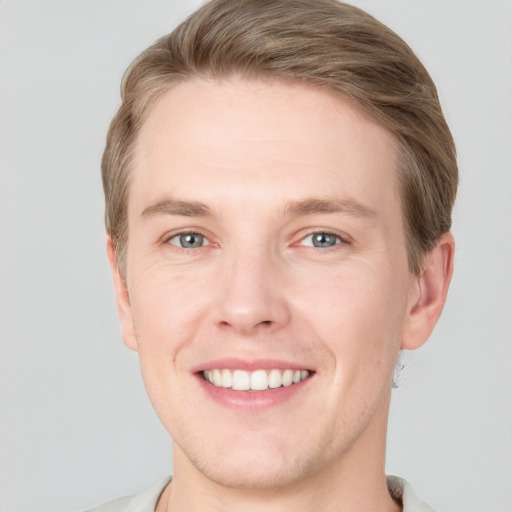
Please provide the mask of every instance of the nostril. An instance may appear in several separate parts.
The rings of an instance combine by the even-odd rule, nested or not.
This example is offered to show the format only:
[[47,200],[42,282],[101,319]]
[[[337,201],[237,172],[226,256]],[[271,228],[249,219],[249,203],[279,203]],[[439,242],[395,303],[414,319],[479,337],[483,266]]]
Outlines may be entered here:
[[250,336],[255,335],[259,332],[261,333],[265,332],[270,333],[272,330],[276,324],[273,320],[265,320],[255,323],[248,323],[237,321],[232,322],[224,320],[218,323],[218,327],[225,332],[236,332],[244,336]]

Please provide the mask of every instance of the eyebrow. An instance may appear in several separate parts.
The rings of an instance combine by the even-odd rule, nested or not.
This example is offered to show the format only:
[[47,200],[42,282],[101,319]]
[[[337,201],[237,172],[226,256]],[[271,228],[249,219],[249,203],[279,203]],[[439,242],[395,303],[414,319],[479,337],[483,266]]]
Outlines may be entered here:
[[[306,198],[306,199],[288,202],[284,208],[284,212],[285,216],[298,217],[317,214],[343,213],[350,216],[366,218],[373,218],[377,216],[375,211],[354,200],[346,198],[342,199],[334,198]],[[179,200],[171,198],[165,198],[145,208],[141,214],[141,218],[147,218],[159,215],[173,215],[191,217],[205,217],[212,216],[212,211],[207,205],[201,202]]]
[[211,216],[212,213],[209,207],[203,203],[194,201],[188,201],[178,200],[170,198],[166,198],[158,201],[144,209],[141,214],[141,218],[146,218],[158,215],[175,215],[193,217],[204,217]]
[[375,211],[364,205],[352,199],[346,198],[341,199],[335,198],[329,198],[325,199],[319,198],[307,198],[303,200],[291,201],[286,205],[284,211],[285,215],[296,216],[298,217],[315,214],[343,213],[350,216],[374,219],[377,215]]

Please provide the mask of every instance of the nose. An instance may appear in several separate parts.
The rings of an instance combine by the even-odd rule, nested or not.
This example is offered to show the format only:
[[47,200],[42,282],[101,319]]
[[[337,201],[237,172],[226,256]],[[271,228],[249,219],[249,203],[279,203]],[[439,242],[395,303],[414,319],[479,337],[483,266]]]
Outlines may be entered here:
[[220,284],[218,298],[216,320],[218,326],[225,330],[230,330],[238,335],[249,336],[264,332],[269,333],[281,328],[289,322],[290,318],[289,304],[286,299],[286,288],[284,284],[285,278],[283,269],[269,251],[260,250],[256,251],[240,251],[223,261],[224,270],[218,275]]

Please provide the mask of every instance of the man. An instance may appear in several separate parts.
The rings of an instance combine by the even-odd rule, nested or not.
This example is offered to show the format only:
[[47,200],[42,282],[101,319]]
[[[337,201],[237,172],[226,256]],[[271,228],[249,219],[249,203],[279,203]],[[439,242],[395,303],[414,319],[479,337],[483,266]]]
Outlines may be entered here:
[[143,493],[102,506],[99,511],[293,510],[298,511],[429,510],[402,479],[384,475],[386,429],[394,366],[400,349],[416,349],[426,341],[441,314],[452,273],[454,242],[449,230],[457,182],[456,152],[431,79],[407,45],[390,30],[359,9],[331,0],[234,1],[213,0],[135,59],[122,84],[122,104],[111,125],[103,161],[108,249],[125,345],[138,352],[145,385],[157,413],[173,440],[174,475]]

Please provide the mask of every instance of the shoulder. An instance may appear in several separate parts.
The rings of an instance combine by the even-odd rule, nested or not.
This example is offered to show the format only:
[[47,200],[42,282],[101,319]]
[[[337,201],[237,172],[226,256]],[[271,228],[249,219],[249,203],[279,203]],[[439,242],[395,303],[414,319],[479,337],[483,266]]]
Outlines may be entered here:
[[432,508],[418,498],[411,486],[403,479],[395,476],[387,476],[387,484],[389,492],[395,500],[403,505],[403,512],[436,512]]
[[89,510],[85,512],[154,512],[158,500],[162,492],[171,479],[169,476],[160,480],[151,486],[136,494],[129,496],[119,498]]

